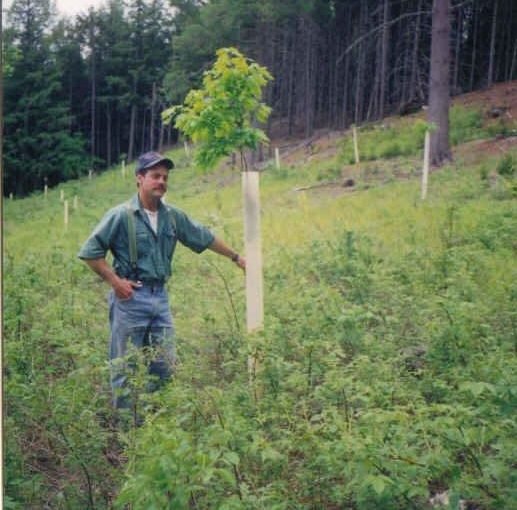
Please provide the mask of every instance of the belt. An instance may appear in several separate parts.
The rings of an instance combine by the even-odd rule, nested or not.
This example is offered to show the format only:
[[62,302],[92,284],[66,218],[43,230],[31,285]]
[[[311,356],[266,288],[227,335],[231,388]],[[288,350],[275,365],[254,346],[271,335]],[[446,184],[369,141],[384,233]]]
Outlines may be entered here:
[[165,281],[164,280],[154,279],[150,279],[148,280],[140,280],[142,284],[143,287],[147,287],[148,288],[153,292],[160,290],[164,287],[165,283]]

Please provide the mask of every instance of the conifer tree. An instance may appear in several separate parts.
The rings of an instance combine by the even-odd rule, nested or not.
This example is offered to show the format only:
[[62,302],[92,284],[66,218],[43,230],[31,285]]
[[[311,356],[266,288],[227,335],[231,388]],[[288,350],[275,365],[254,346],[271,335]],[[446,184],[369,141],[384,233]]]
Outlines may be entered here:
[[66,105],[60,98],[62,78],[48,43],[48,30],[50,26],[52,14],[48,0],[17,0],[13,3],[10,13],[12,29],[12,37],[9,43],[16,49],[16,56],[11,63],[9,79],[5,83],[5,115],[4,192],[22,195],[36,188],[42,188],[44,181],[51,185],[64,179],[80,175],[87,167],[84,151],[84,144],[81,136],[70,132],[70,112]]

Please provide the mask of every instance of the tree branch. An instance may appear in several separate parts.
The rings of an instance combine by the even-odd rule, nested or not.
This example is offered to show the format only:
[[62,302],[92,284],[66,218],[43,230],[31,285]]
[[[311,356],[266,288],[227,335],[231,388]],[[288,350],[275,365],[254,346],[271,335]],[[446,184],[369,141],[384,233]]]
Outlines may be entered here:
[[[336,60],[335,65],[337,66],[341,63],[342,59],[360,43],[365,39],[389,26],[398,22],[405,18],[417,16],[423,14],[431,15],[433,13],[430,11],[415,11],[417,12],[406,13],[385,23],[379,25],[370,31],[363,35],[359,37],[346,48]],[[473,0],[466,0],[471,1]]]

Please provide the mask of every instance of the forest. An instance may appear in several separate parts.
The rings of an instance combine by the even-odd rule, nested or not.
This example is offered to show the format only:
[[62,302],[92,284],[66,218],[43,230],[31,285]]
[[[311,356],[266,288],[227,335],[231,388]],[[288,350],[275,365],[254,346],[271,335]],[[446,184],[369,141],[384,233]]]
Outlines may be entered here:
[[[199,86],[203,72],[214,62],[216,49],[233,45],[268,69],[274,78],[265,91],[265,101],[274,110],[264,129],[270,138],[310,137],[317,128],[345,129],[353,123],[364,124],[391,114],[414,112],[428,103],[432,0],[291,0],[282,2],[249,0],[215,0],[208,2],[196,0],[109,0],[104,6],[67,20],[58,17],[49,0],[15,0],[5,17],[3,32],[4,119],[4,195],[23,196],[34,190],[86,174],[91,170],[99,172],[122,160],[129,162],[145,150],[169,148],[179,137],[172,123],[163,124],[160,113],[172,105],[181,104],[190,88]],[[489,87],[492,83],[514,79],[517,75],[517,8],[512,0],[451,1],[450,90],[452,95]]]

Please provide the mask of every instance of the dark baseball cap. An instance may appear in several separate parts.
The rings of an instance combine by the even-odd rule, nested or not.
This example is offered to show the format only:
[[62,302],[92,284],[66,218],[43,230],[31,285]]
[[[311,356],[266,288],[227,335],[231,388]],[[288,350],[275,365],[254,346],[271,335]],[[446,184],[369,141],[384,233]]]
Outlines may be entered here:
[[155,166],[159,164],[163,164],[168,170],[174,168],[174,164],[172,160],[163,156],[157,152],[152,151],[142,154],[138,159],[135,171],[136,174],[142,171],[150,168]]

